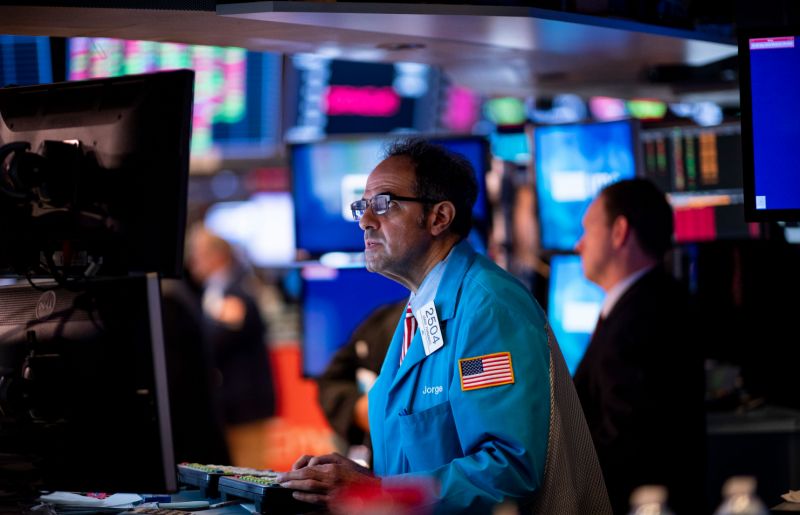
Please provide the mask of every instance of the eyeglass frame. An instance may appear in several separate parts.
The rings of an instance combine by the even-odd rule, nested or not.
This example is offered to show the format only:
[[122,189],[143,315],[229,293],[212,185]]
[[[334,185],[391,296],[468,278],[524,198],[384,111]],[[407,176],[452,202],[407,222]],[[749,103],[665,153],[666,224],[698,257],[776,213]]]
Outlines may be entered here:
[[[380,216],[386,214],[389,210],[391,201],[408,201],[433,204],[442,201],[433,199],[421,197],[410,197],[400,196],[389,193],[379,193],[368,199],[362,199],[354,201],[350,205],[352,216],[355,221],[360,221],[368,209],[372,209],[374,214]],[[386,204],[386,209],[379,212],[373,208],[375,200],[379,197],[388,197]],[[366,205],[363,210],[357,208],[356,205],[362,202],[366,202]],[[357,215],[357,211],[362,211],[361,215]]]

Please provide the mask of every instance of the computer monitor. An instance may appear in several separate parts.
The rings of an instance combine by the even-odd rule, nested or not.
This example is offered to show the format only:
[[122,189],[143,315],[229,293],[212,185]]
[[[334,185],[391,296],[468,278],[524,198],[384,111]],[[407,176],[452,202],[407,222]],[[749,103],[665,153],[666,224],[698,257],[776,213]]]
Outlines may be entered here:
[[0,275],[64,277],[113,276],[154,271],[168,277],[179,277],[183,267],[183,241],[185,227],[193,78],[193,71],[182,70],[151,74],[0,89],[0,233],[5,243],[0,249]]
[[55,283],[22,284],[0,287],[0,449],[5,463],[15,462],[26,483],[12,485],[20,492],[30,489],[88,492],[164,492],[177,490],[168,397],[166,364],[161,315],[159,281],[156,273],[141,276],[92,280],[78,289],[56,287]]
[[584,354],[597,321],[605,294],[601,288],[587,279],[582,270],[580,256],[568,254],[551,255],[548,297],[548,318],[568,367],[570,374],[574,374]]
[[800,130],[797,126],[797,120],[800,115],[800,44],[800,27],[739,28],[739,70],[742,134],[744,165],[744,198],[745,214],[750,221],[800,221],[800,176],[797,161],[797,143],[800,139]]
[[[359,137],[330,139],[325,141],[290,145],[293,192],[295,205],[295,219],[297,248],[305,250],[312,258],[328,252],[360,252],[364,250],[363,234],[357,222],[353,220],[350,205],[354,200],[361,199],[366,185],[367,176],[381,160],[385,147],[392,137],[372,138]],[[465,157],[474,168],[479,190],[473,213],[475,232],[471,240],[481,251],[485,244],[487,227],[490,219],[485,182],[485,175],[489,165],[489,147],[485,138],[474,136],[433,138],[429,140]]]
[[364,268],[332,268],[321,266],[311,266],[301,270],[302,283],[302,362],[303,374],[308,377],[318,377],[324,372],[335,352],[346,343],[357,326],[376,308],[382,305],[392,303],[408,297],[410,292],[399,284],[376,273],[369,272]]
[[741,128],[737,121],[710,127],[701,127],[689,124],[679,125],[659,125],[641,128],[640,135],[643,157],[643,175],[652,180],[667,194],[675,214],[675,239],[677,243],[687,243],[758,238],[761,234],[759,224],[745,222],[744,208]]
[[633,178],[637,172],[636,128],[631,120],[610,122],[535,127],[534,134],[536,188],[542,249],[556,251],[571,251],[583,233],[581,222],[582,215],[598,191],[608,184],[622,179]]

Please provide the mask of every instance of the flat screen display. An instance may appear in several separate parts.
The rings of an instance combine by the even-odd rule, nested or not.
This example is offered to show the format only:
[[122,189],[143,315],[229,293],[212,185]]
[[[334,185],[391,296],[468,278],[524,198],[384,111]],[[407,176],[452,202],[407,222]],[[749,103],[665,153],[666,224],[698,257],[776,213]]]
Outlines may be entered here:
[[305,376],[316,377],[322,374],[336,351],[346,343],[355,329],[373,310],[382,305],[392,303],[408,297],[410,292],[399,284],[376,273],[372,273],[363,268],[330,268],[322,266],[305,267],[301,272],[302,282],[302,332],[303,372]]
[[598,191],[608,184],[623,179],[635,177],[637,168],[637,157],[635,141],[635,126],[628,120],[613,122],[549,126],[538,127],[534,130],[536,182],[542,248],[546,250],[571,251],[582,234],[581,219],[585,210]]
[[52,82],[53,78],[50,44],[49,38],[42,36],[28,36],[0,35],[0,87],[42,84]]
[[191,154],[194,161],[205,158],[230,160],[237,159],[257,159],[271,156],[281,144],[279,128],[280,121],[281,55],[250,51],[240,48],[191,45],[145,41],[79,37],[68,39],[67,77],[71,80],[117,76],[178,69],[193,69],[196,77],[193,108]]
[[584,354],[597,321],[605,294],[601,288],[587,279],[582,270],[580,256],[561,254],[551,256],[548,301],[548,318],[568,367],[570,374],[574,374]]
[[[321,142],[290,145],[297,242],[298,249],[304,249],[311,257],[334,251],[359,252],[364,250],[363,233],[353,218],[349,206],[354,201],[362,198],[368,175],[381,160],[386,145],[390,140],[382,138],[355,138],[351,139],[334,139]],[[476,230],[471,240],[481,251],[485,241],[484,231],[489,218],[484,175],[488,168],[488,144],[484,138],[475,136],[430,139],[455,153],[463,155],[475,169],[479,190],[473,213]]]
[[430,133],[436,129],[442,92],[440,72],[435,68],[424,64],[407,62],[385,63],[349,61],[308,54],[296,54],[287,58],[285,85],[285,111],[286,141],[298,142],[319,140],[331,135],[402,132],[407,131]]
[[800,139],[800,127],[797,123],[800,111],[800,26],[743,30],[739,31],[739,58],[744,166],[745,212],[748,219],[763,221],[800,221],[800,167],[797,158],[797,146]]
[[759,224],[745,222],[744,206],[741,127],[739,123],[726,123],[717,126],[705,127],[690,125],[643,128],[640,132],[644,175],[652,180],[667,194],[675,214],[675,239],[677,243],[685,243],[756,238],[760,236]]

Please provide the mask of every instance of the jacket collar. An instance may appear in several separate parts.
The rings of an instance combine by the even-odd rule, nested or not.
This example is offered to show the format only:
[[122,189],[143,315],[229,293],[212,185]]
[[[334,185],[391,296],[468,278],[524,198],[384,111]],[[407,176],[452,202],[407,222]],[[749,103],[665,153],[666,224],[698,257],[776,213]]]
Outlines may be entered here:
[[[477,254],[466,240],[462,240],[454,248],[448,259],[444,273],[435,297],[434,303],[446,346],[448,337],[445,333],[444,322],[454,317],[456,306],[464,276],[476,258]],[[427,358],[419,329],[413,338],[408,352],[398,370],[393,382],[394,386],[417,364]],[[398,348],[402,341],[403,333],[402,324],[395,333],[391,349]],[[396,354],[399,362],[399,356],[398,352],[391,352],[391,356]]]

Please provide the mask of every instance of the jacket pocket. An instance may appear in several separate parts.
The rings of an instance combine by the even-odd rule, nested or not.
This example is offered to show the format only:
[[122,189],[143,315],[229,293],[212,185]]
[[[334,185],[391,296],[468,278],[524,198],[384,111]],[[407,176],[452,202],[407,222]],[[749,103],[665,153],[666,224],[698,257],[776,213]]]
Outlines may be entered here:
[[419,412],[400,416],[401,433],[400,437],[402,449],[408,460],[411,470],[417,471],[428,470],[441,466],[463,455],[449,400]]

